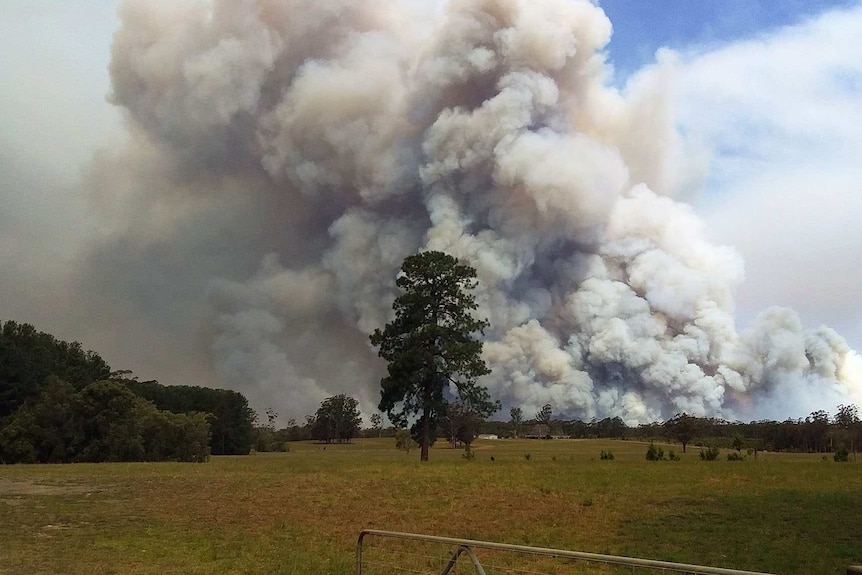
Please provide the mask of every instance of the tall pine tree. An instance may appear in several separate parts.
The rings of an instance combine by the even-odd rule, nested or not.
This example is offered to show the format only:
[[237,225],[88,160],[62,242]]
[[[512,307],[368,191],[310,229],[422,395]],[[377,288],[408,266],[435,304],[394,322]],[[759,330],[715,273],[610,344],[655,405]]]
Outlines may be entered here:
[[471,313],[477,306],[474,297],[469,293],[476,285],[475,269],[442,252],[430,251],[408,256],[404,262],[396,284],[403,292],[394,302],[395,319],[382,330],[378,329],[370,336],[371,343],[378,348],[378,355],[388,362],[388,375],[381,380],[382,389],[379,410],[386,412],[395,426],[405,426],[408,420],[418,416],[411,432],[421,448],[421,461],[427,461],[429,448],[436,434],[437,423],[449,402],[447,391],[454,386],[458,400],[480,415],[490,415],[500,407],[491,401],[487,389],[477,384],[477,378],[490,372],[481,357],[482,343],[475,335],[489,325],[487,321],[474,318]]

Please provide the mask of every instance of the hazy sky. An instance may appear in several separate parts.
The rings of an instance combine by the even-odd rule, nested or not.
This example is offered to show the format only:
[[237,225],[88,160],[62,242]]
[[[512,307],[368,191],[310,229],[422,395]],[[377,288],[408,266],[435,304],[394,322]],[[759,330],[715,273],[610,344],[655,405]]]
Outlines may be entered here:
[[[687,194],[714,241],[735,247],[746,260],[746,278],[737,297],[737,321],[742,328],[762,309],[779,304],[797,309],[806,327],[833,326],[856,350],[862,349],[862,183],[862,40],[862,2],[838,1],[675,0],[671,1],[607,0],[600,2],[615,27],[607,55],[614,68],[613,83],[622,88],[645,66],[667,65],[678,129],[708,172],[703,185]],[[15,0],[0,4],[0,319],[15,319],[97,350],[113,365],[170,383],[206,383],[213,373],[199,366],[183,368],[182,355],[171,352],[172,342],[153,332],[145,342],[135,338],[148,328],[124,330],[138,319],[108,302],[91,324],[77,312],[76,293],[65,288],[82,252],[103,238],[105,219],[92,217],[105,199],[91,197],[80,180],[98,151],[111,149],[124,138],[123,115],[105,99],[111,89],[107,69],[119,1]],[[184,381],[170,380],[179,371]]]

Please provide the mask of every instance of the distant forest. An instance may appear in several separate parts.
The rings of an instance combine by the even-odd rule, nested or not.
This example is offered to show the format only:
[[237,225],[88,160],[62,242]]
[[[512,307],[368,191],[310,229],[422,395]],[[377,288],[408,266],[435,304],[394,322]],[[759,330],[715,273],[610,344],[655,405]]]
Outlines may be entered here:
[[206,461],[210,454],[248,454],[251,448],[254,414],[243,395],[234,391],[187,386],[166,386],[154,381],[139,382],[126,371],[115,372],[96,352],[83,350],[81,343],[61,341],[25,323],[8,321],[0,324],[0,463],[49,463],[115,461]]
[[[751,450],[829,453],[844,450],[854,454],[862,443],[862,426],[856,405],[837,405],[835,416],[819,409],[806,417],[781,421],[765,420],[745,422],[678,414],[666,421],[629,426],[619,416],[587,421],[552,418],[548,409],[531,419],[515,418],[508,421],[478,418],[473,414],[444,414],[434,439],[453,446],[467,446],[479,435],[492,435],[502,438],[552,439],[557,438],[588,439],[608,439],[675,442],[687,447],[741,448]],[[267,425],[255,427],[254,448],[258,451],[286,450],[290,441],[316,440],[328,443],[327,436],[321,433],[317,424],[320,413],[317,417],[310,414],[302,424],[292,419],[283,429],[276,429],[272,421]],[[378,414],[370,419],[373,426],[356,432],[361,437],[396,437],[397,428],[382,425],[382,419]]]
[[[781,421],[759,420],[749,422],[729,421],[717,418],[696,417],[683,413],[663,422],[629,426],[619,417],[595,419],[589,421],[552,419],[545,425],[534,419],[516,425],[509,421],[485,421],[478,427],[478,433],[495,434],[501,437],[525,436],[538,437],[564,437],[578,439],[603,438],[645,440],[664,440],[693,445],[697,447],[710,446],[729,448],[741,440],[746,448],[757,450],[828,453],[843,448],[855,453],[862,444],[862,428],[856,405],[837,405],[835,416],[819,409],[806,417]],[[544,425],[541,435],[535,432],[538,425]]]

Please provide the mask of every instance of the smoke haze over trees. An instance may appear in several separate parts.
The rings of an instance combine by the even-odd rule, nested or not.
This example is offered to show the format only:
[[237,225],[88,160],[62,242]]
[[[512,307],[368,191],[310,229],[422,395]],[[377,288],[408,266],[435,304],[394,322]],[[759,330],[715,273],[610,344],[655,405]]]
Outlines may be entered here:
[[610,86],[603,52],[612,26],[600,9],[588,1],[451,1],[431,17],[412,13],[411,3],[291,0],[181,4],[123,1],[111,61],[112,101],[127,119],[126,146],[102,153],[87,170],[86,186],[99,204],[104,226],[70,287],[86,304],[132,318],[137,333],[171,333],[195,366],[211,366],[221,385],[242,391],[256,405],[274,405],[286,418],[311,413],[326,396],[349,393],[370,413],[384,368],[366,342],[367,333],[390,319],[394,279],[403,257],[420,249],[444,250],[477,268],[479,316],[490,319],[483,356],[494,372],[482,382],[503,405],[533,413],[549,402],[560,417],[619,417],[631,424],[669,418],[676,413],[746,419],[768,413],[807,413],[811,400],[827,405],[862,401],[862,366],[842,337],[828,328],[805,330],[791,309],[768,308],[742,331],[734,323],[734,295],[743,278],[743,263],[735,251],[710,243],[700,221],[680,198],[698,186],[702,165],[674,128],[665,67],[658,65],[633,78],[623,91]]

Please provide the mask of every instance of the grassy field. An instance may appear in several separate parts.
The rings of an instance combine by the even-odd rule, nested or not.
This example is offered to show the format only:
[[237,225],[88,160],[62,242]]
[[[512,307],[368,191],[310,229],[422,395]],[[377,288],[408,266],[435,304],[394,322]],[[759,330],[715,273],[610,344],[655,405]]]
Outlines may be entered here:
[[[862,563],[862,462],[837,464],[818,455],[761,454],[742,462],[701,462],[694,447],[677,462],[646,462],[646,444],[632,441],[526,440],[477,441],[472,462],[440,445],[431,451],[431,463],[419,464],[417,450],[407,454],[395,450],[392,438],[325,448],[312,443],[293,444],[289,453],[214,458],[207,464],[93,464],[42,466],[0,466],[0,574],[351,574],[356,537],[361,528],[374,528],[615,554],[786,574],[843,574],[847,564]],[[601,449],[614,451],[614,461],[599,461]]]

